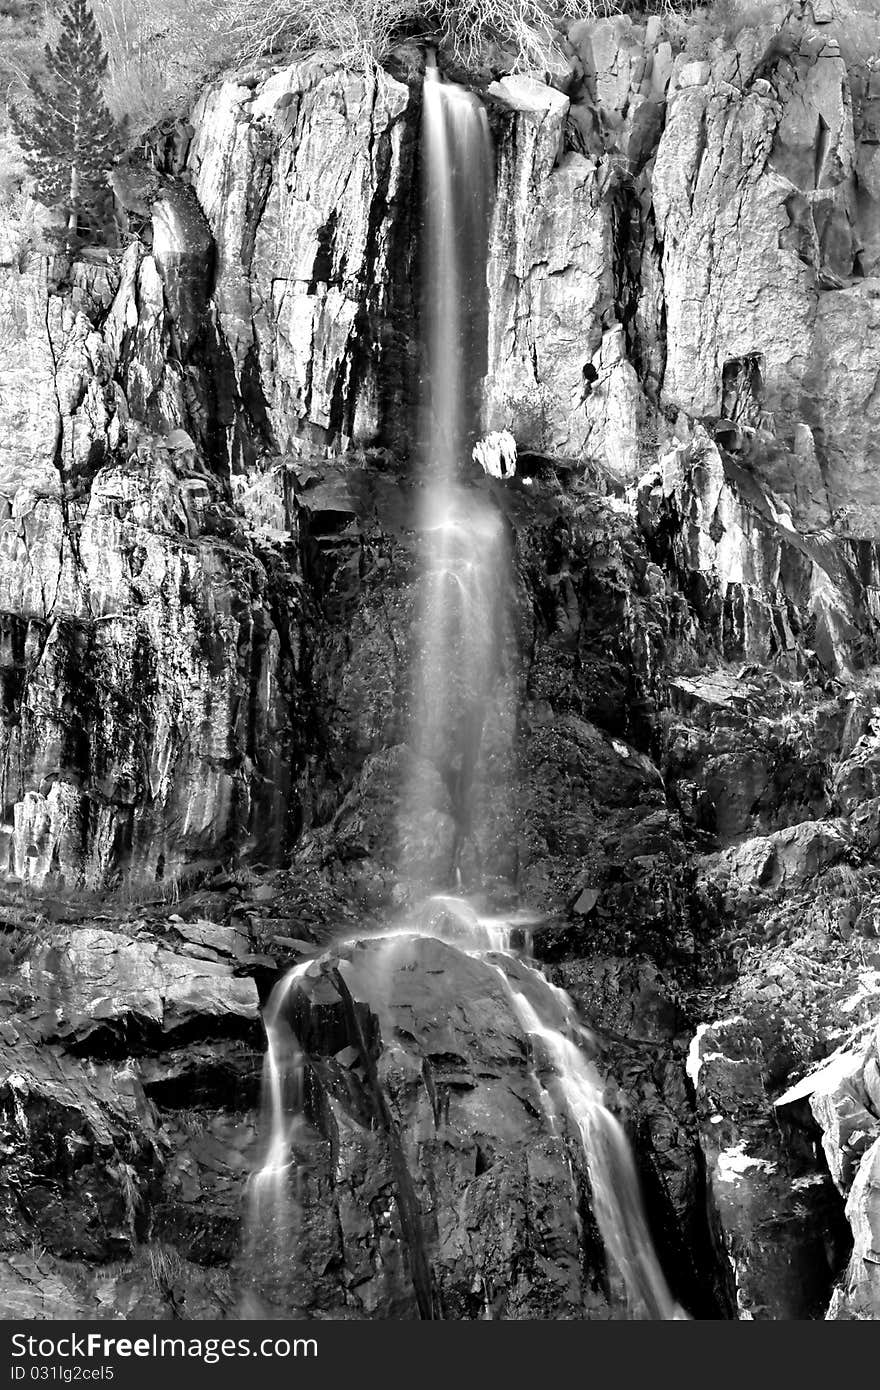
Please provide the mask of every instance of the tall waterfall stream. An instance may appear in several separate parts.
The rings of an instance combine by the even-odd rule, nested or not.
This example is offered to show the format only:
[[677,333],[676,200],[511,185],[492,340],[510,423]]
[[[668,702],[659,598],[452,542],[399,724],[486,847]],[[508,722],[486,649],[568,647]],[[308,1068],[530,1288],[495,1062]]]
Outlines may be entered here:
[[[512,937],[528,940],[527,914],[490,915],[463,896],[478,868],[471,846],[480,750],[500,668],[499,638],[508,583],[506,542],[501,515],[482,494],[460,481],[461,466],[473,441],[478,405],[475,379],[493,154],[485,109],[473,95],[442,80],[429,61],[424,88],[422,143],[425,301],[424,332],[422,564],[411,741],[420,758],[445,770],[459,829],[444,891],[429,893],[372,941],[380,973],[416,938],[435,937],[488,964],[500,976],[512,1013],[530,1042],[530,1063],[549,1130],[573,1130],[583,1146],[594,1214],[606,1250],[611,1280],[622,1293],[628,1318],[669,1319],[684,1316],[671,1297],[650,1238],[633,1157],[622,1127],[602,1102],[602,1082],[583,1048],[591,1043],[568,996],[513,950]],[[263,1155],[249,1183],[248,1239],[253,1257],[281,1260],[297,1238],[297,1134],[303,1120],[305,1059],[290,1013],[300,983],[338,951],[323,957],[298,964],[276,986],[264,1011],[267,1046],[263,1079]],[[424,881],[417,837],[409,838],[408,827],[430,814],[424,780],[414,778],[400,805],[401,878],[412,886],[411,902]],[[431,1277],[425,1268],[412,1271],[422,1317],[436,1316],[424,1287]],[[418,1210],[411,1193],[398,1192],[402,1223],[418,1224]],[[368,1001],[382,1023],[382,997]],[[337,970],[344,980],[348,963],[340,956]],[[421,1247],[411,1231],[410,1249]]]

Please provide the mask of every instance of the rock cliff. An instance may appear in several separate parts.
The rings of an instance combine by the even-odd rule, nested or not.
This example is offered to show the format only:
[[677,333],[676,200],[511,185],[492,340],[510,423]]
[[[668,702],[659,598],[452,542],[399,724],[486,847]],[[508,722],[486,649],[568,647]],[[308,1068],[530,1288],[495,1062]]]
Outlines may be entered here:
[[[383,71],[348,73],[327,59],[243,70],[207,88],[181,141],[155,149],[149,224],[121,252],[0,266],[0,738],[2,773],[0,1289],[11,1313],[30,1316],[236,1317],[251,1298],[321,1317],[445,1317],[609,1317],[614,1304],[590,1211],[589,1184],[562,1137],[547,1133],[528,1046],[486,971],[446,944],[426,941],[379,1001],[367,945],[351,943],[400,904],[396,810],[414,759],[407,742],[418,538],[419,72],[404,51]],[[878,667],[880,376],[880,21],[873,2],[728,4],[681,24],[658,16],[579,22],[568,29],[566,69],[553,76],[495,71],[479,79],[496,146],[482,423],[517,438],[517,477],[468,482],[502,516],[512,559],[498,708],[516,728],[515,787],[487,778],[472,873],[493,906],[521,903],[543,916],[529,947],[589,1026],[609,1099],[633,1141],[659,1255],[677,1297],[694,1317],[875,1319],[879,1316],[880,690]],[[256,1273],[240,1240],[245,1178],[255,1165],[262,1004],[282,969],[322,952],[298,1004],[309,1086],[299,1222],[307,1258]],[[448,785],[427,766],[436,815],[431,844],[442,877],[455,829]]]

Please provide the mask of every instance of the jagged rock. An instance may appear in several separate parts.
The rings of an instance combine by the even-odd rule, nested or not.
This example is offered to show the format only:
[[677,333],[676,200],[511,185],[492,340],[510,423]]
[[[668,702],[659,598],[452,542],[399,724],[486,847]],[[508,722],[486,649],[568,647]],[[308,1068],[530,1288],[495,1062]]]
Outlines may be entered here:
[[509,431],[493,431],[477,442],[473,451],[473,458],[488,476],[500,478],[513,477],[516,472],[516,443]]
[[795,1105],[806,1097],[822,1132],[822,1143],[830,1174],[847,1200],[845,1211],[852,1231],[853,1247],[848,1267],[831,1298],[826,1317],[833,1320],[876,1319],[880,1309],[878,1280],[875,1271],[880,1253],[880,1203],[878,1199],[878,1146],[880,1142],[880,1096],[878,1060],[880,1052],[880,1029],[871,1024],[866,1041],[863,1028],[818,1069],[810,1073],[775,1102],[779,1110]]
[[235,379],[253,425],[277,454],[294,448],[298,440],[373,442],[390,427],[404,388],[404,362],[395,357],[385,325],[401,305],[394,303],[400,269],[391,257],[405,235],[411,137],[406,122],[410,91],[380,69],[370,68],[366,76],[330,69],[315,60],[281,69],[254,88],[230,79],[207,90],[193,114],[195,133],[188,158],[194,188],[217,244],[216,304]]
[[0,1257],[0,1281],[3,1315],[13,1319],[88,1321],[111,1317],[155,1320],[224,1318],[235,1315],[235,1298],[225,1271],[205,1269],[183,1260],[173,1248],[151,1242],[133,1264],[101,1270],[97,1277],[84,1265],[55,1258],[45,1250]]
[[666,769],[674,781],[681,814],[690,826],[717,836],[721,842],[821,817],[830,811],[831,762],[839,750],[842,718],[837,702],[823,702],[797,720],[790,716],[789,701],[796,699],[798,687],[768,676],[756,681],[721,670],[692,677],[678,677],[670,683],[672,717],[667,730]]
[[23,1031],[12,1042],[0,1042],[0,1120],[4,1150],[4,1174],[0,1190],[5,1251],[27,1250],[33,1234],[53,1254],[98,1262],[125,1255],[145,1233],[151,1194],[161,1174],[164,1158],[153,1109],[146,1100],[135,1070],[127,1063],[118,1066],[86,1064],[67,1058],[42,1044],[36,1048]]
[[26,512],[32,499],[43,494],[53,497],[58,493],[58,479],[54,463],[61,426],[59,397],[55,383],[55,365],[47,318],[48,266],[45,260],[34,265],[24,274],[7,266],[0,269],[0,289],[4,329],[2,364],[2,396],[6,421],[0,467],[0,486],[9,511],[24,502]]
[[[274,683],[283,669],[282,643],[267,607],[266,575],[257,557],[198,535],[211,500],[204,483],[186,484],[161,465],[152,475],[108,469],[95,480],[89,504],[75,528],[76,550],[70,550],[70,525],[58,503],[41,533],[36,565],[28,563],[28,530],[40,521],[40,510],[9,528],[5,562],[29,587],[17,601],[11,667],[13,682],[3,737],[9,775],[5,791],[14,822],[10,867],[19,877],[41,884],[52,873],[71,886],[96,885],[123,865],[132,883],[175,875],[185,861],[214,852],[234,826],[250,818],[248,787],[261,783],[272,801],[287,778],[269,746],[259,779],[247,770],[257,750],[239,719],[239,674],[249,671],[257,686],[276,691],[267,702],[255,693],[257,727],[275,728],[285,707],[283,691]],[[181,719],[191,733],[184,743],[180,738]]]
[[[584,888],[596,893],[589,915],[590,921],[614,920],[624,907],[630,923],[643,913],[649,921],[653,913],[652,876],[674,851],[675,831],[662,814],[657,822],[651,817],[662,805],[658,771],[648,758],[605,736],[598,728],[570,714],[565,718],[534,727],[523,751],[520,851],[520,880],[527,897],[549,911],[571,903],[577,913]],[[572,864],[578,866],[575,886],[567,874]]]
[[817,1161],[810,1128],[799,1115],[792,1118],[790,1133],[781,1133],[772,1111],[770,1093],[772,1072],[776,1062],[778,1018],[754,1013],[702,1026],[694,1040],[688,1069],[695,1088],[710,1189],[718,1214],[723,1244],[733,1269],[738,1317],[748,1320],[821,1317],[830,1297],[831,1285],[846,1258],[848,1242],[839,1202],[828,1174]]
[[163,286],[174,337],[174,348],[181,362],[185,363],[192,357],[209,317],[209,300],[213,287],[214,240],[204,214],[191,187],[171,185],[151,207],[153,235],[152,251]]
[[805,822],[767,836],[746,841],[734,849],[726,851],[721,872],[728,880],[732,892],[749,892],[759,888],[769,893],[786,894],[800,888],[830,865],[837,863],[846,854],[849,842],[844,827],[830,822]]
[[577,124],[589,131],[589,153],[600,152],[604,146],[630,159],[633,169],[638,173],[656,149],[662,127],[663,106],[672,74],[673,60],[672,48],[659,16],[652,16],[643,27],[624,14],[603,19],[576,22],[569,27],[569,39],[581,60],[589,100],[573,100],[573,115]]
[[822,1142],[831,1175],[839,1189],[845,1194],[851,1187],[855,1168],[871,1144],[880,1123],[880,1115],[872,1112],[871,1100],[861,1081],[865,1068],[871,1061],[876,1067],[876,1060],[870,1052],[868,1058],[853,1049],[836,1054],[818,1070],[787,1091],[776,1103],[778,1109],[805,1098],[809,1100],[811,1110],[822,1130]]
[[[541,1121],[540,1091],[528,1042],[511,1009],[509,993],[498,968],[432,938],[392,939],[340,949],[337,962],[359,1018],[358,1033],[332,976],[333,961],[309,967],[291,998],[290,1020],[308,1054],[311,1094],[308,1128],[297,1141],[300,1181],[299,1237],[293,1260],[273,1206],[264,1216],[256,1247],[265,1253],[277,1239],[279,1260],[262,1260],[249,1272],[260,1298],[325,1316],[414,1316],[417,1294],[412,1282],[421,1256],[426,1256],[433,1272],[433,1296],[444,1317],[603,1316],[603,1298],[591,1284],[590,1261],[595,1260],[589,1230],[579,1252],[578,1191],[583,1179],[581,1162],[562,1137],[548,1137]],[[401,1184],[408,1184],[419,1214],[415,1224],[407,1227]],[[437,1015],[435,987],[441,977],[449,1009]],[[374,1073],[363,1064],[364,1039],[375,1055]],[[540,1229],[540,1254],[526,1227]],[[313,1277],[319,1253],[323,1274]]]
[[849,1267],[840,1288],[835,1291],[827,1316],[831,1320],[877,1320],[880,1307],[880,1278],[877,1271],[880,1266],[880,1137],[863,1157],[847,1200],[846,1213],[853,1231],[854,1247]]
[[641,460],[638,441],[641,410],[641,389],[637,374],[626,354],[626,344],[623,328],[617,325],[603,333],[601,343],[592,358],[593,380],[589,392],[585,394],[585,412],[589,427],[588,447],[591,457],[602,461],[610,478],[619,485],[630,484],[638,475]]
[[504,124],[498,148],[497,194],[490,235],[489,260],[489,359],[494,365],[486,386],[485,429],[511,431],[520,447],[580,455],[590,429],[583,408],[587,393],[584,369],[601,343],[601,318],[611,296],[611,227],[609,210],[602,201],[596,164],[575,151],[560,157],[568,100],[557,91],[527,78],[507,78],[491,87],[490,94],[502,109]]
[[[851,508],[850,526],[860,534],[871,535],[877,519],[868,476],[878,444],[874,389],[877,373],[874,288],[854,276],[853,251],[862,236],[854,194],[854,135],[849,72],[843,59],[830,53],[786,56],[782,39],[765,62],[772,90],[716,90],[711,86],[687,86],[672,95],[653,174],[653,202],[663,246],[663,273],[667,312],[665,401],[696,416],[721,414],[725,372],[750,358],[761,370],[756,407],[769,413],[780,436],[802,419],[823,430],[823,481],[805,479],[795,497],[797,516],[822,518],[844,503]],[[804,233],[800,240],[791,240],[789,210],[797,204]],[[835,348],[844,334],[849,359],[858,364],[855,381]]]
[[23,978],[35,1001],[33,1007],[43,1038],[89,1048],[105,1046],[108,1035],[135,1038],[140,1033],[155,1039],[156,1032],[198,1034],[221,1021],[228,1027],[246,1029],[258,1017],[258,995],[253,979],[233,975],[231,963],[198,959],[167,950],[158,942],[94,928],[81,927],[52,934],[29,956],[23,967]]
[[[809,882],[769,901],[759,890],[735,906],[736,978],[724,995],[725,1017],[700,1027],[692,1043],[689,1070],[696,1089],[702,1132],[723,1238],[733,1263],[740,1317],[853,1316],[845,1291],[863,1283],[861,1261],[854,1255],[845,1274],[858,1224],[852,1208],[842,1209],[861,1159],[873,1143],[880,1120],[877,1085],[876,1021],[880,1007],[880,972],[864,968],[863,945],[852,927],[856,907],[846,908],[846,871],[814,865]],[[760,940],[763,922],[773,944]],[[785,1270],[776,1266],[783,1249]]]
[[215,954],[241,958],[246,954],[248,949],[248,936],[238,925],[225,925],[203,920],[188,922],[179,920],[174,923],[174,930],[187,942],[191,942],[198,946],[210,948]]
[[80,1321],[97,1315],[97,1305],[92,1303],[86,1290],[76,1278],[66,1279],[44,1251],[36,1258],[29,1254],[15,1254],[9,1257],[0,1257],[0,1305],[6,1318],[26,1320],[35,1319],[64,1319]]
[[866,633],[866,646],[874,641],[870,593],[861,580],[862,565],[874,563],[874,549],[824,535],[803,535],[794,528],[787,503],[760,485],[748,470],[719,452],[698,426],[691,443],[677,445],[638,485],[638,505],[644,528],[662,537],[664,512],[670,503],[680,518],[673,547],[673,561],[689,574],[690,588],[708,626],[715,626],[726,657],[754,656],[797,672],[813,660],[832,671],[846,668],[863,645],[856,641],[856,624]]
[[[367,758],[357,782],[342,804],[329,831],[319,837],[331,844],[334,856],[346,864],[352,893],[368,908],[374,910],[388,903],[401,855],[422,866],[425,887],[444,884],[451,873],[457,832],[449,788],[438,769],[428,761],[414,757],[410,750],[399,746]],[[410,818],[400,815],[402,800],[409,792],[421,810]]]
[[256,1131],[251,1114],[236,1113],[226,1097],[223,1112],[206,1109],[182,1116],[168,1115],[164,1132],[171,1149],[161,1191],[152,1210],[151,1238],[167,1243],[179,1255],[199,1266],[211,1268],[228,1266],[236,1257],[239,1247],[244,1183],[258,1162]]
[[[70,886],[95,885],[124,866],[132,882],[174,876],[184,861],[214,851],[240,820],[244,787],[264,787],[272,800],[288,777],[279,761],[273,772],[239,722],[239,673],[247,669],[273,696],[256,717],[266,730],[284,719],[283,670],[290,633],[278,634],[268,609],[266,572],[244,537],[228,545],[237,528],[218,485],[198,463],[187,477],[187,457],[167,446],[184,415],[179,368],[170,350],[170,322],[155,262],[134,244],[124,255],[109,303],[97,303],[91,281],[70,297],[50,291],[46,264],[15,281],[12,323],[28,325],[42,300],[42,329],[33,326],[29,393],[3,440],[2,493],[9,500],[0,565],[0,607],[9,615],[2,742],[6,775],[3,835],[9,870],[35,884],[54,874]],[[129,423],[129,411],[163,425],[164,441]],[[175,726],[183,718],[194,736],[182,745]],[[138,449],[119,458],[126,431]]]

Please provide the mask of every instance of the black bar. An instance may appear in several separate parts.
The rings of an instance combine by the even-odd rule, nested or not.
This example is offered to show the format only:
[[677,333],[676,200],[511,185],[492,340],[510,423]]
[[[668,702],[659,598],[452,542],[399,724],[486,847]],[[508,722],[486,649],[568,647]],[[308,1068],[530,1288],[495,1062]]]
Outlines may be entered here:
[[582,1390],[599,1383],[603,1390],[626,1390],[635,1383],[713,1386],[732,1384],[734,1374],[753,1377],[774,1353],[784,1355],[790,1382],[801,1360],[806,1384],[814,1383],[824,1357],[838,1359],[841,1349],[832,1330],[817,1338],[801,1323],[794,1335],[765,1330],[778,1324],[751,1322],[738,1332],[736,1322],[597,1322],[279,1321],[152,1322],[120,1320],[95,1322],[32,1321],[0,1323],[0,1388],[60,1385],[137,1390],[215,1390],[231,1380],[243,1390],[293,1390],[296,1386],[340,1388],[408,1386],[416,1390],[436,1384],[459,1390],[473,1384],[493,1390],[528,1384],[535,1390],[561,1386]]

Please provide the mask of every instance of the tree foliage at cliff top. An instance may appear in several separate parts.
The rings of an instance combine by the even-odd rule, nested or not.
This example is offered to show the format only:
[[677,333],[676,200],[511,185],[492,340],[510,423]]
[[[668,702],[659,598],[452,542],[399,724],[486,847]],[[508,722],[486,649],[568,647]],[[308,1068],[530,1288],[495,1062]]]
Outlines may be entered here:
[[521,66],[543,66],[554,43],[554,26],[578,19],[599,18],[631,11],[695,9],[700,0],[644,0],[640,5],[630,0],[351,0],[330,4],[323,0],[222,0],[218,12],[245,55],[254,56],[267,52],[332,50],[351,62],[358,57],[380,61],[395,41],[405,37],[435,38],[466,66],[478,65],[493,42],[513,50]]
[[108,62],[99,30],[85,0],[70,0],[62,14],[58,42],[45,48],[46,80],[33,76],[28,84],[32,107],[30,113],[13,104],[9,109],[14,131],[23,149],[28,169],[35,179],[38,198],[47,205],[62,207],[67,215],[69,234],[75,236],[82,218],[97,223],[108,195],[105,175],[124,146],[124,128],[110,115],[101,86]]

